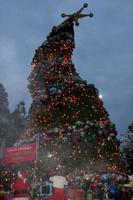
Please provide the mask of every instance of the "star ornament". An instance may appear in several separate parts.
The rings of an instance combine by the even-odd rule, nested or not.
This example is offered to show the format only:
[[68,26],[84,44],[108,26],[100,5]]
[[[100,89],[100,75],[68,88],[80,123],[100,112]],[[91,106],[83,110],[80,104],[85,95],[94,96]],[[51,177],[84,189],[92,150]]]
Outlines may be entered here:
[[83,9],[89,6],[88,5],[87,3],[84,3],[82,8],[76,12],[72,14],[68,14],[62,13],[61,17],[62,16],[63,17],[67,17],[69,18],[65,21],[71,20],[74,21],[76,26],[79,26],[79,19],[85,17],[93,17],[93,13],[86,14],[82,14]]

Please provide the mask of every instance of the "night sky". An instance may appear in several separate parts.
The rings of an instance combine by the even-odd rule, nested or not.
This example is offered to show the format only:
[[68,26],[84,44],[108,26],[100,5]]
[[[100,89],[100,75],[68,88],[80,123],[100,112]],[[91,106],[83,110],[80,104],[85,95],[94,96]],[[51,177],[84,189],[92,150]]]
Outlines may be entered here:
[[31,71],[31,62],[36,48],[45,40],[53,25],[58,25],[63,20],[60,16],[61,12],[70,13],[75,12],[81,7],[83,3],[87,2],[90,5],[84,11],[84,13],[94,12],[94,18],[85,18],[80,20],[80,26],[75,28],[75,38],[76,46],[73,57],[73,62],[80,76],[89,83],[93,83],[99,90],[103,97],[104,104],[110,115],[112,122],[116,124],[116,128],[120,134],[126,131],[129,124],[133,119],[133,48],[133,0],[90,0],[88,1],[74,0],[0,0],[0,82],[4,85],[9,96],[10,109],[13,110],[18,102],[22,100],[26,102],[27,110],[30,105],[31,101],[30,95],[27,88],[28,83],[27,78]]

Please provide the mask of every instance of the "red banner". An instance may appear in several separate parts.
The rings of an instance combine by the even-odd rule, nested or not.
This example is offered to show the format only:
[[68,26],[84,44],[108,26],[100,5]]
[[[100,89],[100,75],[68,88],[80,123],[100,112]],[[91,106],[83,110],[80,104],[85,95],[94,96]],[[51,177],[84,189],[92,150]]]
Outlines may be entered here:
[[18,164],[26,162],[29,162],[35,160],[36,156],[36,144],[31,144],[27,145],[18,147],[14,147],[6,148],[4,154],[4,158],[3,160],[4,164]]

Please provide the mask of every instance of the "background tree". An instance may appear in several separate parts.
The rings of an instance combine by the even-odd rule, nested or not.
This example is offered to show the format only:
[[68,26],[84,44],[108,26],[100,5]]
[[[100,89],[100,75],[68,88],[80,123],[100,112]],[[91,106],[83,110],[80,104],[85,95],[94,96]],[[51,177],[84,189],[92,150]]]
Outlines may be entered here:
[[120,145],[121,159],[127,170],[128,175],[129,174],[133,174],[133,121],[128,127],[128,131],[121,136],[120,141]]
[[11,125],[12,129],[11,130],[9,144],[11,145],[12,143],[12,145],[18,141],[20,137],[20,136],[26,127],[27,121],[28,119],[25,106],[25,102],[23,101],[21,101],[16,107],[16,109],[12,112],[10,117],[11,121]]
[[0,86],[0,184],[3,188],[5,190],[9,190],[12,182],[13,178],[15,178],[15,168],[14,170],[11,166],[7,167],[4,166],[2,160],[4,153],[4,148],[6,147],[13,146],[17,141],[24,130],[26,126],[27,120],[27,116],[25,107],[25,103],[22,101],[18,104],[15,110],[11,113],[8,107],[9,105],[8,100],[8,96],[3,85],[1,83]]
[[10,112],[8,107],[9,105],[8,100],[8,96],[3,85],[0,82],[0,141],[1,157],[2,157],[3,152],[3,148],[6,144],[6,142],[8,135],[10,128],[9,130],[10,122]]
[[12,167],[0,167],[0,185],[1,185],[3,190],[6,191],[11,191],[11,185],[15,179],[16,178],[15,171]]
[[1,148],[3,145],[7,146],[11,146],[17,141],[24,130],[26,126],[27,118],[26,110],[25,107],[25,103],[22,101],[18,104],[15,110],[11,113],[9,109],[8,96],[3,85],[1,83],[0,86],[0,142]]

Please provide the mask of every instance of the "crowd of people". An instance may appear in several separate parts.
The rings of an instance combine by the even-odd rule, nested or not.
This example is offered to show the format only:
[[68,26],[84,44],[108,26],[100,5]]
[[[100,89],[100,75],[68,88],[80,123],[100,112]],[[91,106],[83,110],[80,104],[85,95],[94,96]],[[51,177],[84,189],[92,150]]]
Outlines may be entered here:
[[85,177],[75,176],[76,177],[70,176],[66,176],[65,178],[64,174],[60,173],[54,175],[49,178],[49,186],[52,185],[52,192],[53,193],[45,195],[47,194],[40,195],[38,189],[38,193],[35,197],[32,192],[33,192],[32,187],[28,182],[27,177],[27,173],[23,171],[19,171],[18,173],[18,177],[14,183],[12,183],[11,188],[11,192],[9,193],[0,192],[0,200],[37,200],[35,199],[42,200],[132,200],[133,198],[133,176],[123,176],[119,174],[115,174],[111,176],[107,173],[108,174],[96,175],[89,175]]
[[[120,179],[118,182],[118,178],[117,174],[116,177],[109,180],[110,179],[105,179],[101,183],[101,178],[103,177],[98,175],[92,178],[94,179],[83,179],[80,177],[76,177],[76,179],[74,180],[64,180],[64,177],[55,175],[52,179],[53,183],[54,191],[52,197],[48,198],[51,200],[131,200],[133,196],[133,180],[124,180],[129,183],[124,184],[120,184]],[[43,200],[47,199],[44,196]]]

